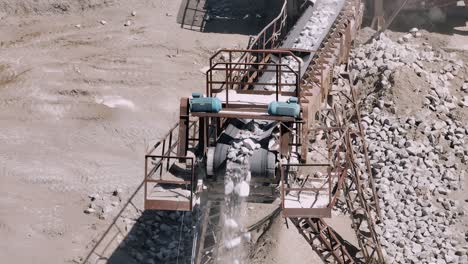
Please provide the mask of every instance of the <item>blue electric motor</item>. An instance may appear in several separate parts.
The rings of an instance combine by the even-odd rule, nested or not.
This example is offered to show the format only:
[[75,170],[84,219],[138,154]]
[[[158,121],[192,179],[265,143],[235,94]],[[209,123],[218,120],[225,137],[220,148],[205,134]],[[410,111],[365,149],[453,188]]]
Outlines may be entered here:
[[222,107],[221,101],[217,98],[208,97],[204,97],[199,93],[193,93],[192,95],[193,99],[190,100],[190,111],[193,112],[204,112],[217,113],[221,111]]
[[298,100],[296,97],[292,97],[286,102],[279,102],[275,101],[270,103],[268,108],[268,112],[270,115],[279,116],[283,116],[298,117],[300,113],[300,105],[298,104]]

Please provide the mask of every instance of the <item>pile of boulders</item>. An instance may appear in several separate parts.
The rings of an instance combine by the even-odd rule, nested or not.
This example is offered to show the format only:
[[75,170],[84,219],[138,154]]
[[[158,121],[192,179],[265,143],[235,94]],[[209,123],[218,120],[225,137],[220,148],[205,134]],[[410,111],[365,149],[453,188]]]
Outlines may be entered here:
[[[458,202],[445,197],[453,191],[458,191],[463,185],[464,171],[460,169],[462,164],[466,162],[464,154],[462,159],[448,146],[438,144],[434,127],[440,125],[449,126],[436,122],[426,126],[421,119],[407,118],[397,118],[384,112],[376,106],[369,115],[364,113],[363,124],[366,129],[366,136],[371,164],[373,168],[383,215],[383,222],[381,226],[382,243],[389,259],[398,263],[420,263],[420,261],[435,261],[441,259],[450,263],[464,263],[457,261],[453,262],[448,260],[466,259],[467,248],[462,247],[464,241],[454,226],[464,214],[462,205]],[[424,138],[414,139],[415,130],[427,129]],[[458,129],[456,136],[463,137],[468,133],[466,129]]]
[[[388,263],[468,263],[468,246],[464,232],[460,228],[466,220],[464,202],[453,198],[453,194],[462,191],[468,160],[468,147],[466,140],[468,133],[468,124],[464,123],[455,113],[466,105],[467,97],[461,100],[452,94],[453,89],[451,81],[464,70],[465,64],[453,55],[442,52],[436,52],[427,44],[421,46],[408,44],[411,40],[421,36],[417,30],[413,30],[395,43],[383,33],[370,44],[359,47],[352,54],[351,62],[352,74],[356,80],[368,85],[370,91],[361,91],[361,94],[374,94],[363,99],[362,124],[365,129],[370,161],[377,186],[377,191],[383,218],[377,229]],[[420,77],[426,80],[428,87],[422,104],[417,114],[413,116],[399,116],[395,114],[395,104],[391,98],[395,69],[404,66],[409,67]],[[440,66],[437,70],[427,68],[425,63]],[[362,153],[358,160],[364,168]],[[466,82],[460,90],[466,91]]]
[[146,263],[150,264],[165,263],[190,263],[192,255],[193,230],[192,225],[192,212],[164,211],[146,211],[133,223],[129,224],[127,229],[128,235],[118,248],[122,250],[136,260],[136,263]]
[[[145,263],[149,264],[166,263],[190,263],[192,255],[192,244],[194,232],[192,217],[192,212],[166,211],[153,211],[149,210],[142,212],[135,207],[127,206],[121,215],[120,213],[115,220],[115,225],[120,232],[119,233],[125,237],[117,249],[110,258],[111,262],[114,258],[119,258],[117,252],[122,251],[127,255],[133,258],[136,263]],[[89,206],[84,211],[84,213],[95,216],[102,220],[112,219],[121,207],[124,193],[121,189],[116,189],[109,193],[95,193],[88,196],[90,200]],[[195,211],[193,215],[198,215]]]

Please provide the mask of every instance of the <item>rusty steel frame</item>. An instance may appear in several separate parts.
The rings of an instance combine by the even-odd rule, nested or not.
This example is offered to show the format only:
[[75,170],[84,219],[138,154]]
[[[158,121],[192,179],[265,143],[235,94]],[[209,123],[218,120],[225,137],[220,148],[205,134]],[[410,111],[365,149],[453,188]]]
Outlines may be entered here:
[[[311,105],[315,102],[312,97],[321,93],[314,93],[314,89],[318,87],[320,92],[325,96],[327,82],[331,81],[332,76],[323,65],[326,64],[331,57],[331,52],[336,48],[339,41],[340,57],[340,61],[346,60],[351,44],[353,38],[352,34],[361,23],[362,15],[357,14],[363,10],[359,6],[362,2],[358,0],[348,0],[353,2],[354,7],[359,11],[357,13],[347,7],[347,11],[340,16],[338,25],[332,30],[334,35],[328,35],[334,38],[333,44],[327,40],[315,56],[315,67],[312,63],[307,72],[310,74],[303,79],[300,88],[307,88],[303,91],[300,91],[300,96],[301,104],[307,104]],[[345,247],[341,242],[336,232],[321,219],[299,219],[290,219],[297,222],[299,231],[307,239],[313,248],[318,250],[322,253],[320,257],[324,258],[323,253],[329,254],[326,259],[334,259],[340,263],[353,263],[352,258]],[[249,45],[249,49],[242,54],[237,61],[239,62],[245,60],[247,64],[249,59],[254,59],[263,63],[268,60],[268,57],[247,58],[247,52],[251,52],[251,49],[272,49],[276,48],[280,45],[281,37],[285,32],[286,28],[287,13],[286,11],[287,1],[285,0],[281,12],[276,19],[267,26]],[[168,156],[172,158],[186,158],[185,155],[172,156],[175,146],[179,144],[176,134],[179,124],[176,124],[163,139],[156,144],[148,153],[148,158],[151,158],[156,153],[161,153],[161,156]],[[145,177],[140,185],[132,195],[129,201],[122,209],[101,238],[100,238],[87,257],[86,262],[92,254],[96,254],[102,259],[101,255],[95,252],[98,246],[104,243],[104,239],[112,228],[115,226],[117,219],[128,206],[130,204],[134,205],[131,201],[144,185],[148,174],[147,167],[148,160],[145,156]],[[312,122],[296,121],[290,123],[298,124],[296,129],[300,129],[300,133],[296,133],[296,136],[301,138],[291,145],[307,147],[303,138],[307,133]],[[191,124],[187,126],[186,130],[193,130],[193,136],[188,135],[185,139],[193,144],[193,148],[201,139],[196,136],[198,132],[196,124],[189,121]],[[320,240],[320,246],[314,245],[313,241]],[[343,18],[346,13],[350,13],[352,17],[347,16]],[[157,164],[164,165],[161,159]],[[307,223],[307,226],[301,223],[301,222]],[[301,52],[310,52],[308,51],[298,51]],[[308,116],[313,117],[312,113]],[[341,39],[340,36],[346,36]],[[271,34],[271,38],[267,36]]]
[[[145,156],[145,166],[143,183],[144,195],[144,206],[145,210],[151,210],[155,209],[166,210],[176,210],[191,211],[193,208],[193,195],[194,197],[196,179],[194,170],[195,164],[195,159],[191,157],[177,155],[177,149],[180,139],[178,136],[180,123],[175,124],[165,136],[151,148]],[[185,188],[190,190],[190,205],[181,207],[178,202],[153,199],[148,199],[148,183],[165,184],[172,184],[191,187]],[[163,179],[163,170],[167,171],[170,169],[171,159],[176,159],[180,161],[186,161],[190,160],[190,170],[191,177],[190,181],[183,180],[179,181],[167,180]],[[195,135],[197,134],[197,121],[189,121],[188,131],[192,131],[194,135],[187,137],[187,143],[191,141],[194,148],[198,140]],[[156,175],[159,169],[159,179],[154,179],[155,173]]]
[[[153,167],[148,174],[146,169],[145,172],[146,176],[144,180],[144,193],[145,201],[144,206],[145,210],[169,210],[188,211],[192,211],[193,207],[194,184],[195,180],[194,165],[195,160],[193,157],[179,156],[149,155],[145,155],[145,164],[148,169],[148,160],[159,160],[155,163],[153,163]],[[152,199],[148,198],[148,183],[177,185],[184,186],[186,190],[190,190],[190,199],[188,206],[185,202],[164,200]],[[191,176],[190,181],[184,180],[166,180],[163,176],[163,171],[169,171],[171,162],[171,159],[180,160],[184,160],[187,166],[187,161],[190,161],[189,166]],[[159,179],[153,179],[152,177],[159,171]]]
[[[339,126],[349,126],[354,118],[356,120],[357,130],[349,130],[345,133],[349,135],[349,140],[346,142],[351,142],[351,138],[359,141],[362,149],[362,151],[355,150],[354,145],[351,145],[353,152],[351,153],[362,153],[365,159],[365,170],[359,167],[356,167],[358,175],[367,174],[369,181],[363,183],[362,188],[363,190],[370,189],[372,194],[366,194],[366,197],[370,197],[366,203],[379,223],[381,220],[381,212],[378,200],[375,181],[373,175],[369,158],[367,143],[365,139],[365,132],[362,124],[362,120],[360,115],[361,111],[360,106],[354,85],[352,83],[352,79],[349,73],[347,73],[342,76],[346,77],[350,85],[351,97],[343,93],[341,94],[345,99],[345,103],[351,104],[353,111],[341,109],[340,117],[335,119]],[[334,113],[337,115],[340,110],[335,109]]]
[[284,0],[284,2],[279,15],[262,30],[252,41],[248,46],[248,50],[271,49],[277,48],[280,45],[282,38],[286,33],[287,27],[287,10],[288,0]]
[[[293,164],[280,164],[281,190],[281,197],[283,213],[283,217],[298,217],[321,218],[327,218],[331,217],[331,211],[341,193],[342,187],[346,177],[346,168],[340,165],[346,162],[342,158],[341,160],[337,149],[344,146],[344,141],[342,137],[337,138],[334,134],[343,128],[337,127],[320,127],[318,128],[310,129],[309,132],[320,132],[318,131],[326,132],[328,155],[328,163],[324,164],[307,163]],[[329,202],[327,208],[317,208],[303,209],[285,208],[285,194],[289,191],[316,191],[316,188],[294,188],[286,187],[288,182],[289,177],[287,177],[289,174],[285,168],[292,167],[319,167],[317,166],[328,167],[327,172],[327,180],[329,195]],[[332,192],[332,188],[336,177],[336,189],[335,193]],[[335,149],[332,145],[336,145]]]
[[[377,233],[375,231],[375,223],[381,221],[378,200],[367,151],[367,146],[365,141],[363,128],[360,124],[360,110],[355,91],[351,82],[351,97],[345,94],[340,94],[344,99],[341,103],[342,108],[338,110],[336,104],[333,109],[329,110],[330,114],[327,119],[335,125],[349,128],[340,132],[345,139],[348,173],[347,180],[344,185],[344,191],[347,205],[350,212],[354,230],[358,238],[359,245],[363,256],[367,264],[376,261],[383,261],[383,256]],[[367,171],[363,171],[354,160],[357,153],[362,153],[364,157],[364,161]],[[360,140],[362,148],[361,150],[356,149],[351,139]],[[358,123],[358,131],[350,129],[353,119]],[[369,232],[364,234],[360,229],[363,224],[367,225]],[[360,176],[367,173],[369,180],[365,180]],[[352,109],[345,109],[342,107],[351,105]]]
[[[367,197],[372,197],[373,193],[366,195],[365,182],[360,179],[361,176],[358,170],[359,165],[355,164],[355,150],[352,146],[350,133],[348,133],[346,137],[348,142],[347,145],[348,149],[347,151],[350,167],[348,179],[345,183],[345,190],[346,202],[351,214],[351,217],[354,229],[357,236],[361,251],[367,263],[372,263],[375,261],[383,262],[383,255],[378,236],[375,230],[374,216],[369,206]],[[367,230],[363,230],[360,228],[367,226]]]
[[321,218],[289,218],[291,222],[295,225],[299,232],[306,240],[313,249],[325,263],[340,263],[347,264],[356,263],[353,257],[351,256],[346,247],[340,240],[335,230],[331,227]]
[[[340,132],[340,137],[335,139],[346,146],[341,145],[338,147],[345,147],[346,159],[345,163],[334,161],[335,166],[340,167],[346,174],[345,180],[343,184],[345,197],[351,216],[352,224],[357,236],[361,254],[365,260],[358,259],[356,255],[352,257],[347,252],[346,247],[341,243],[337,239],[332,228],[327,225],[322,219],[316,218],[290,218],[315,251],[321,255],[324,262],[333,264],[332,259],[337,263],[359,263],[363,261],[366,263],[375,263],[381,261],[377,263],[383,263],[383,259],[382,250],[375,229],[375,223],[372,218],[377,217],[377,213],[372,213],[369,205],[364,193],[366,187],[360,177],[355,161],[355,155],[356,149],[351,146],[351,134],[353,133],[348,126],[340,124],[340,118],[337,113],[337,109],[331,109],[328,111],[332,117],[330,118],[337,122],[334,124],[342,128],[335,130]],[[297,223],[301,221],[310,221],[321,227],[313,228],[305,228]],[[369,234],[363,233],[360,229],[365,222],[369,230]],[[313,238],[320,242],[320,244],[312,243]],[[329,244],[336,244],[334,250]],[[347,253],[337,255],[336,251]],[[374,197],[375,191],[369,196]],[[321,230],[327,230],[323,233]],[[337,191],[342,189],[339,187]]]
[[[331,165],[329,164],[280,164],[281,185],[281,203],[282,213],[284,217],[291,217],[295,218],[299,217],[326,218],[330,218],[332,208],[330,207],[332,200],[332,182]],[[289,177],[285,178],[285,174],[289,174],[285,168],[289,168],[290,167],[327,167],[327,187],[318,188],[298,187],[287,187],[289,181]],[[297,192],[308,191],[319,192],[323,190],[328,190],[329,195],[328,200],[328,206],[324,208],[285,208],[285,200],[286,194],[290,191],[299,191]],[[305,181],[309,180],[309,176]]]
[[[334,66],[347,63],[349,53],[351,49],[354,37],[362,22],[364,7],[361,0],[348,0],[342,11],[338,16],[328,35],[314,56],[313,61],[308,67],[301,81],[301,90],[302,88],[301,99],[308,104],[303,104],[302,108],[304,113],[304,134],[309,128],[313,126],[315,113],[319,112],[319,108],[324,102],[332,86],[333,72]],[[307,146],[303,145],[301,151],[301,156],[303,160],[307,160]]]
[[[365,132],[362,126],[360,112],[361,114],[360,107],[354,87],[350,81],[351,87],[352,97],[353,103],[356,113],[358,127],[359,131],[358,132],[350,131],[350,133],[354,134],[361,142],[362,147],[368,176],[369,176],[369,182],[366,188],[370,187],[372,191],[372,197],[373,201],[368,201],[367,203],[371,208],[371,209],[375,214],[376,218],[381,222],[381,213],[380,206],[378,200],[375,181],[373,176],[369,158],[367,144],[365,138]],[[367,173],[360,169],[362,171],[359,173]]]
[[[305,77],[298,82],[296,91],[303,110],[305,119],[290,121],[289,124],[296,124],[295,129],[300,130],[295,139],[289,134],[290,141],[288,146],[301,146],[301,155],[306,156],[307,145],[301,142],[307,142],[307,137],[313,124],[314,111],[308,111],[305,107],[318,107],[324,102],[332,84],[334,66],[347,63],[349,54],[354,37],[362,21],[363,6],[360,0],[349,0],[330,30],[328,36],[314,56],[313,61],[306,70]],[[331,111],[336,117],[337,129],[341,134],[333,139],[340,143],[331,150],[332,154],[333,166],[341,170],[339,185],[329,205],[334,205],[343,188],[353,219],[353,226],[357,234],[361,252],[367,260],[375,258],[380,259],[382,252],[374,228],[373,215],[371,211],[375,211],[376,216],[380,215],[377,202],[374,206],[367,205],[367,201],[364,197],[365,186],[359,181],[360,173],[357,169],[354,159],[356,149],[352,147],[351,136],[351,131],[346,127],[348,120],[342,125],[336,108]],[[292,51],[276,50],[268,50],[279,45],[274,36],[266,38],[268,30],[264,30],[249,47],[254,48],[259,48],[256,43],[262,43],[261,49],[256,51],[250,50],[223,50],[229,53],[227,63],[219,58],[220,51],[210,59],[210,69],[207,73],[207,95],[213,95],[213,85],[225,85],[225,90],[237,86],[239,91],[244,89],[264,72],[271,71],[267,68],[273,64],[268,63],[272,53],[282,52],[297,59]],[[305,217],[290,217],[290,219],[313,248],[325,262],[350,263],[361,262],[356,257],[349,254],[347,247],[336,232],[321,218]],[[370,240],[359,233],[359,226],[364,222],[355,222],[357,212],[356,208],[364,208],[367,222],[372,234]],[[283,6],[282,12],[274,22],[270,23],[269,27],[275,29],[281,20],[280,32],[284,26],[286,19],[286,13]],[[225,82],[214,81],[212,71],[223,71],[225,75]],[[198,114],[205,127],[200,130],[208,129],[211,117],[220,117]],[[276,81],[277,89],[273,93],[279,94],[281,81]],[[338,157],[343,151],[347,154],[344,162]],[[355,197],[350,197],[353,187],[359,195]],[[241,55],[235,61],[232,55],[233,52],[237,52]],[[277,75],[280,68],[286,65],[280,63],[276,68]],[[223,118],[234,118],[240,115],[227,115]],[[375,188],[371,189],[375,199]],[[242,106],[234,106],[233,110],[238,109]],[[349,179],[355,183],[349,185]],[[199,134],[205,138],[207,134]],[[258,118],[252,114],[251,118]],[[345,119],[351,117],[344,115]],[[251,56],[254,52],[257,56]],[[247,82],[241,81],[247,78]],[[355,104],[355,109],[359,106]],[[282,180],[284,184],[284,174]],[[301,138],[297,139],[298,134]],[[227,97],[227,106],[229,102]]]
[[[228,90],[235,90],[239,93],[268,95],[275,94],[277,100],[280,95],[300,97],[301,92],[300,83],[301,61],[292,51],[286,50],[265,49],[259,50],[244,50],[222,49],[215,53],[210,59],[210,67],[206,74],[206,94],[211,97],[216,93],[226,90],[226,107],[229,106]],[[265,72],[274,72],[276,81],[273,83],[259,83],[254,81]],[[268,85],[275,86],[275,91],[259,91],[255,90],[245,91],[245,87],[257,86],[260,85]],[[281,59],[285,57],[290,57],[297,61],[298,67],[297,71],[292,69],[288,64],[283,64]],[[282,82],[281,78],[283,73],[293,74],[296,78],[296,82],[292,83]],[[295,92],[284,92],[281,88],[286,86],[295,87]],[[272,55],[279,56],[279,63],[274,63],[268,61]],[[213,80],[218,73],[224,77],[221,81]],[[227,61],[218,61],[220,56],[229,58]],[[242,59],[233,59],[239,55],[245,57]]]
[[[352,83],[350,83],[351,86],[352,100],[358,125],[359,131],[348,131],[346,136],[347,144],[347,153],[349,160],[350,167],[348,180],[345,185],[346,202],[351,211],[353,224],[361,250],[367,263],[371,263],[374,261],[384,262],[383,255],[378,236],[375,230],[375,223],[381,221],[381,214],[375,184],[367,151],[367,147],[363,129],[361,125],[359,105],[357,99]],[[355,163],[355,157],[359,153],[363,153],[367,172],[362,170],[359,165]],[[363,151],[361,152],[356,148],[352,141],[353,138],[360,141]],[[365,223],[369,232],[368,234],[360,228]],[[360,175],[367,174],[368,181]]]
[[[336,127],[342,128],[340,132],[341,148],[345,147],[346,159],[345,165],[335,160],[335,166],[342,166],[343,171],[347,171],[347,176],[344,182],[344,192],[360,247],[360,251],[368,264],[377,261],[383,262],[383,255],[379,240],[375,230],[374,217],[380,220],[380,210],[376,193],[363,132],[359,117],[358,118],[359,128],[358,135],[362,142],[369,181],[361,181],[361,172],[355,162],[356,151],[351,142],[352,131],[348,128],[349,120],[360,113],[354,89],[352,89],[352,95],[344,98],[351,101],[355,115],[349,115],[349,113],[338,113],[338,109],[334,108],[329,110],[334,116]],[[362,22],[362,13],[363,7],[360,1],[349,1],[343,13],[337,18],[338,23],[331,29],[328,37],[314,58],[315,63],[311,64],[306,72],[306,76],[302,81],[304,99],[310,101],[310,96],[322,95],[319,99],[319,103],[323,102],[331,87],[333,70],[335,65],[346,64],[351,47],[353,36]],[[343,245],[337,243],[337,248],[330,246],[332,241],[336,241],[336,237],[322,219],[314,218],[290,218],[301,233],[317,252],[323,251],[328,258],[321,258],[327,263],[331,256],[337,263],[351,263],[362,261],[349,255]],[[365,220],[371,235],[362,233],[360,229]],[[316,225],[316,229],[302,227],[301,222],[307,222],[307,227]],[[320,245],[314,245],[311,238],[319,238]],[[307,129],[312,125],[305,120]],[[327,230],[327,236],[323,237],[323,230]],[[336,255],[337,249],[344,254]],[[356,196],[352,198],[352,192],[357,192]],[[339,120],[344,117],[347,121]],[[370,193],[365,194],[370,188]]]
[[[348,250],[348,246],[343,242],[335,230],[324,221],[323,216],[318,215],[315,217],[289,217],[299,232],[306,240],[325,263],[361,263],[362,261],[355,256],[351,255]],[[343,189],[346,180],[349,175],[348,173],[349,163],[346,157],[340,158],[340,152],[346,152],[346,139],[342,135],[343,131],[348,131],[347,127],[342,126],[337,122],[332,126],[328,126],[326,122],[323,126],[311,128],[307,132],[328,131],[327,136],[329,151],[329,160],[335,170],[341,172],[337,184],[336,190],[329,204],[330,208],[334,206]],[[335,109],[326,110],[334,117],[336,118]],[[286,184],[282,180],[282,185]]]
[[[347,73],[342,75],[347,78],[351,88],[351,95],[343,93],[339,94],[343,99],[340,106],[335,105],[334,108],[329,110],[328,120],[336,126],[351,128],[352,121],[356,120],[358,130],[347,129],[341,132],[345,140],[348,174],[347,180],[344,185],[344,191],[346,199],[346,203],[351,214],[351,218],[361,251],[366,263],[374,263],[376,260],[383,264],[383,255],[378,236],[375,230],[375,224],[381,220],[379,204],[367,150],[367,145],[365,141],[365,134],[361,124],[360,113],[360,108],[355,90],[351,80],[351,74]],[[358,153],[362,153],[364,157],[364,161],[367,171],[363,171],[355,161],[355,157]],[[353,143],[352,139],[360,141],[362,147],[361,151],[357,149]],[[366,173],[368,176],[367,181],[361,176]],[[360,230],[367,225],[367,230]],[[345,109],[350,106],[353,109]]]

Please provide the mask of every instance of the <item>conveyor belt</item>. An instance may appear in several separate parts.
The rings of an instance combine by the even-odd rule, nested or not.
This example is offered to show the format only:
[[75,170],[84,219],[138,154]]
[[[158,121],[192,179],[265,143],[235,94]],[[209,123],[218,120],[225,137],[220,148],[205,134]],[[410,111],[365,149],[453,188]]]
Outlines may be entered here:
[[[322,59],[333,57],[335,60],[337,55],[334,51],[340,51],[349,52],[348,48],[343,49],[344,45],[348,47],[351,42],[350,38],[354,34],[359,26],[362,13],[356,11],[356,7],[362,3],[358,0],[318,0],[316,6],[309,6],[282,42],[281,48],[297,48],[295,41],[307,24],[322,3],[325,6],[334,3],[342,5],[339,10],[348,4],[354,4],[340,14],[337,12],[332,16],[323,30],[318,37],[316,43],[309,44],[309,54],[301,56],[303,61],[300,74],[305,79],[320,79],[320,76],[316,78],[317,73],[310,69],[315,58],[322,63],[318,66],[327,66],[333,70],[334,62],[328,64],[327,59]],[[351,251],[355,248],[349,246],[339,235],[318,216],[314,215],[313,217],[300,217],[291,219],[297,227],[299,231],[304,237],[325,261],[337,261],[343,263],[351,263],[356,260],[356,255]],[[210,208],[199,218],[195,210],[192,215],[194,220],[198,226],[193,230],[194,234],[194,239],[192,247],[186,250],[192,250],[192,262],[203,263],[211,261],[202,258],[205,257],[209,258],[216,255],[213,247],[219,242],[216,238],[216,232],[219,225],[220,216],[217,203],[223,200],[224,194],[224,186],[219,186],[221,191],[217,193],[211,189],[207,192],[200,191],[204,186],[200,184],[199,189],[195,192],[205,194],[209,192],[210,197],[200,198],[204,201],[196,204],[202,204],[201,209]],[[186,127],[187,131],[191,131],[190,119],[181,119],[182,123],[177,124],[168,134],[166,138],[158,143],[149,153],[150,156],[155,151],[158,146],[162,148],[161,155],[170,155],[175,152],[175,147],[179,144],[184,145],[188,142],[193,143],[202,140],[196,134],[200,135],[197,127],[193,127],[193,133],[187,133],[186,141],[172,141],[178,137],[172,134],[176,131],[181,127]],[[280,38],[276,38],[279,32],[283,32],[284,27],[281,23],[274,24],[270,27],[277,30],[270,33],[270,30],[265,30],[265,34],[264,38],[258,37],[259,42],[257,46],[261,49],[277,48]],[[312,105],[316,102],[308,99],[313,96],[322,95],[326,95],[326,89],[322,89],[324,85],[330,85],[330,80],[321,80],[321,82],[314,83],[314,87],[312,85],[305,85],[301,87],[302,95],[307,98],[309,104]],[[363,238],[358,236],[361,240],[360,251],[365,247],[371,250],[379,250],[375,236],[370,239]],[[262,229],[277,215],[274,213],[257,222],[247,229],[250,231],[253,229]],[[102,253],[96,253],[96,249],[98,245],[104,245],[107,251],[107,246],[103,244],[108,242],[103,238],[108,236],[109,228],[85,260],[86,263],[91,254],[101,257]],[[360,198],[359,203],[355,203],[367,211],[377,209],[376,204]],[[272,131],[266,130],[265,134],[260,141],[267,140]],[[144,186],[149,175],[145,172],[145,180],[132,197],[137,194],[138,190]],[[324,48],[317,52],[313,50],[322,45],[323,40],[325,40]],[[333,42],[327,39],[332,39],[329,34],[330,30],[335,31]],[[336,20],[342,27],[338,30],[334,30],[337,26],[332,23]],[[202,170],[203,162],[199,162],[196,167],[197,170]],[[204,179],[203,171],[197,176],[200,181]],[[369,254],[363,254],[367,258],[372,258],[374,253],[370,252]],[[264,40],[275,39],[266,45]],[[362,184],[356,184],[355,187],[363,189]],[[253,190],[248,198],[256,196]],[[279,16],[280,21],[285,21],[284,16]],[[268,74],[261,77],[268,81]],[[326,48],[331,42],[334,46],[330,48]],[[305,126],[305,135],[310,127]],[[227,134],[235,134],[234,129]],[[266,192],[263,192],[262,198],[267,196]],[[276,198],[276,193],[271,192],[272,196]],[[277,29],[279,24],[281,24],[281,30]],[[129,202],[124,206],[127,206],[134,203]],[[368,219],[373,216],[368,213]],[[316,94],[314,88],[320,92]],[[119,237],[115,235],[112,240]],[[343,15],[345,19],[339,19]],[[229,145],[229,139],[225,143]],[[192,158],[187,156],[187,160]],[[218,184],[223,185],[223,183],[218,182]],[[120,217],[124,209],[119,214]],[[203,123],[200,122],[200,128]],[[117,222],[114,220],[113,225]],[[346,38],[342,37],[346,34]],[[167,150],[164,146],[168,146]]]
[[[259,138],[259,141],[261,148],[254,150],[252,156],[249,157],[251,172],[253,177],[263,177],[269,179],[274,179],[275,173],[276,156],[268,150],[268,144],[271,137],[272,133],[276,126],[276,122],[268,122],[260,128],[264,131]],[[241,129],[245,130],[249,123],[245,120],[231,119],[225,130],[218,140],[214,153],[213,171],[215,171],[219,176],[224,175],[224,171],[223,166],[225,165],[228,152],[228,150],[231,146],[234,138],[238,135]]]
[[[317,49],[318,49],[323,41],[327,36],[336,19],[339,15],[345,4],[346,0],[319,0],[313,5],[309,5],[302,15],[288,34],[280,47],[284,49],[293,49],[295,48],[303,50],[308,50],[310,53],[300,56],[303,62],[301,66],[300,78],[303,77],[308,67],[312,61]],[[304,31],[309,30],[307,27],[311,28],[315,27],[319,29],[313,36],[313,41],[306,43],[304,41],[297,43],[298,39],[300,38]],[[258,81],[260,83],[272,83],[275,81],[276,77],[274,72],[267,72],[260,77]],[[313,20],[315,15],[321,12],[328,14],[327,10],[333,10],[335,14],[323,15],[323,20],[326,20],[325,24],[317,26]],[[267,90],[269,87],[261,86],[255,86],[255,90]],[[294,76],[286,76],[289,74],[283,74],[281,78],[290,78]],[[277,58],[272,58],[272,62],[277,63],[279,62]]]
[[[296,53],[302,60],[301,65],[300,78],[321,80],[313,86],[309,84],[304,95],[309,97],[327,96],[328,90],[324,86],[331,85],[332,78],[327,79],[323,77],[324,72],[330,76],[333,72],[333,66],[337,63],[343,63],[346,59],[352,39],[360,24],[363,9],[360,0],[317,0],[315,5],[308,6],[295,25],[286,36],[279,48],[291,50]],[[325,262],[350,263],[361,263],[362,254],[367,261],[382,260],[381,250],[376,235],[371,239],[366,239],[359,235],[359,230],[356,231],[359,242],[360,249],[356,248],[341,238],[320,216],[313,214],[306,216],[289,216],[290,220],[294,223],[298,230],[311,245]],[[267,71],[256,80],[258,86],[253,85],[255,90],[270,90],[269,86],[264,83],[282,83],[276,78],[277,71]],[[219,142],[214,155],[216,159],[214,163],[219,165],[224,163],[227,151],[232,141],[222,138]],[[275,55],[268,57],[272,65],[265,68],[274,70],[274,63],[287,64],[295,70],[295,65],[286,57],[280,58]],[[322,71],[322,76],[316,77],[314,60],[320,63],[319,67],[328,67],[328,71]],[[231,138],[243,127],[233,128],[228,127],[225,132],[227,139]],[[282,72],[281,79],[287,83],[294,74]],[[320,101],[309,100],[308,104],[314,104],[319,107]],[[250,162],[255,168],[256,159]],[[372,219],[372,215],[366,214],[367,219]],[[353,157],[349,157],[349,162],[353,162]],[[215,166],[214,171],[217,171],[219,166]],[[364,200],[363,207],[367,208]]]

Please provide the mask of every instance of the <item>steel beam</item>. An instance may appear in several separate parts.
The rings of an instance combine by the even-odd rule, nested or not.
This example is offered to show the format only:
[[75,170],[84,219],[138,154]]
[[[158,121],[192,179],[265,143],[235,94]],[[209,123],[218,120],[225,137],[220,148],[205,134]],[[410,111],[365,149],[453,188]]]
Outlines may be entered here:
[[177,155],[180,156],[185,156],[187,155],[189,132],[189,125],[190,127],[189,120],[189,99],[187,98],[182,98],[180,102],[180,114],[179,123],[178,144]]
[[313,249],[325,263],[334,263],[347,264],[356,263],[354,259],[350,254],[341,237],[337,234],[335,230],[328,225],[323,219],[317,218],[289,218],[299,231],[299,232],[307,241]]
[[373,5],[373,12],[374,10],[373,16],[374,14],[372,22],[371,27],[376,30],[379,31],[383,29],[385,25],[384,11],[384,7],[383,0],[374,0]]

